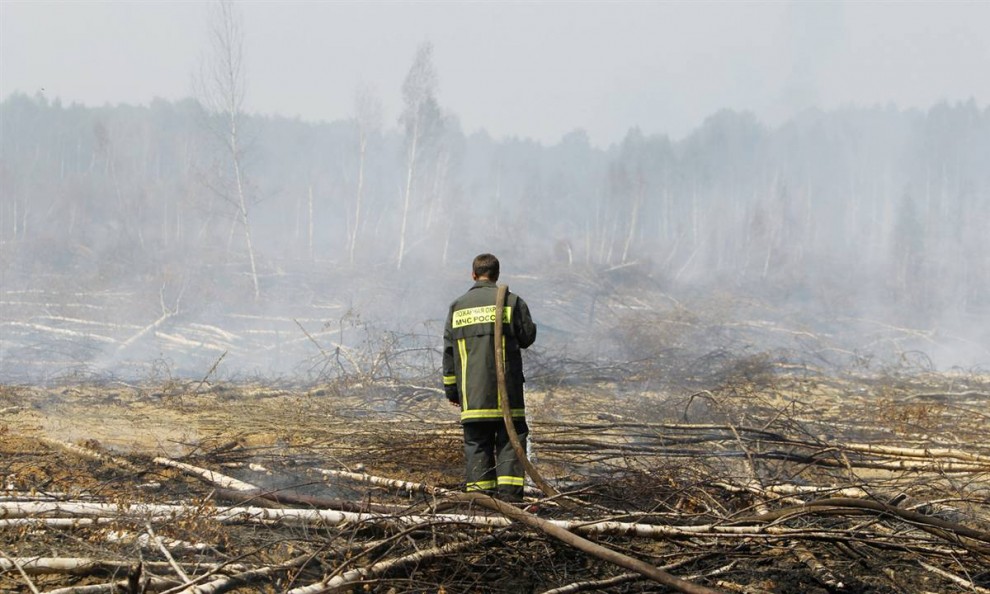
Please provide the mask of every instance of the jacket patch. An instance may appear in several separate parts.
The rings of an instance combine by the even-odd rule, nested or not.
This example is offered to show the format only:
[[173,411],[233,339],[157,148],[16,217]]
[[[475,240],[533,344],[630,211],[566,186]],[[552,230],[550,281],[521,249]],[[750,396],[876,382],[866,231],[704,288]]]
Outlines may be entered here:
[[[452,315],[452,328],[458,328],[478,324],[486,324],[495,322],[495,305],[463,309],[454,311]],[[503,323],[511,323],[511,309],[508,305],[503,307]]]

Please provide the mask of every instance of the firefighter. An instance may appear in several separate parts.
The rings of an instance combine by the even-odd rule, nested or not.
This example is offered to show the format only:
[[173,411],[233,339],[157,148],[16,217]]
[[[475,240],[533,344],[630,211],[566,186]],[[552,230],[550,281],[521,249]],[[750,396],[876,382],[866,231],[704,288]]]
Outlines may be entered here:
[[[500,407],[495,360],[494,330],[496,293],[500,269],[498,258],[488,253],[477,256],[473,261],[472,272],[473,286],[450,305],[444,332],[443,381],[446,398],[461,410],[460,417],[463,428],[466,465],[466,492],[482,491],[508,501],[521,501],[525,477],[523,465],[517,457],[508,436]],[[534,342],[537,330],[525,300],[512,293],[507,293],[503,313],[503,351],[506,384],[514,427],[524,448],[528,431],[525,414],[521,349],[527,348]]]

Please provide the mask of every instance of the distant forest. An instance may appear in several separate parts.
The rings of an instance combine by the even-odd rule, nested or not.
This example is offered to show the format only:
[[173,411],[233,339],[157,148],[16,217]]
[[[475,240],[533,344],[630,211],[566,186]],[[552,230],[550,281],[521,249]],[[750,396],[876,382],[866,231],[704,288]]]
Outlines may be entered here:
[[[969,103],[939,104],[926,111],[878,107],[805,112],[777,127],[766,126],[749,113],[721,110],[680,141],[631,129],[619,144],[594,148],[580,128],[550,146],[518,138],[495,139],[483,132],[466,135],[428,87],[418,103],[409,98],[402,119],[384,123],[372,97],[356,101],[355,118],[327,123],[210,110],[197,100],[152,101],[150,105],[88,107],[14,93],[0,104],[0,263],[6,288],[32,286],[47,274],[70,276],[79,290],[101,290],[180,269],[191,276],[220,264],[255,270],[255,291],[265,295],[256,278],[313,268],[407,274],[463,266],[475,253],[492,250],[522,269],[624,270],[663,286],[722,286],[848,305],[866,299],[908,312],[922,321],[990,312],[990,108]],[[230,126],[236,122],[238,143],[230,144]]]

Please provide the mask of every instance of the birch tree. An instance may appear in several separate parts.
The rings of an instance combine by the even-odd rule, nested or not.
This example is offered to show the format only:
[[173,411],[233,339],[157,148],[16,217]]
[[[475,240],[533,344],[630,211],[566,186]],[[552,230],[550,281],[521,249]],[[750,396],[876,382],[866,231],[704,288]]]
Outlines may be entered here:
[[381,100],[370,86],[362,85],[357,91],[355,99],[355,109],[358,139],[358,167],[353,224],[350,231],[348,246],[348,259],[350,264],[354,263],[357,239],[362,223],[362,212],[365,187],[365,174],[368,144],[370,137],[379,133],[381,128],[382,110]]
[[417,171],[418,161],[425,142],[437,132],[441,122],[441,114],[436,100],[437,76],[432,60],[433,48],[431,43],[425,42],[419,46],[412,65],[403,84],[404,110],[399,122],[404,126],[406,147],[405,156],[406,171],[396,268],[401,269],[407,249],[406,243],[410,210],[413,203],[413,192]]
[[245,244],[249,260],[255,298],[260,296],[258,276],[249,218],[249,205],[243,160],[243,140],[242,123],[244,115],[243,106],[246,90],[246,78],[243,57],[243,43],[244,39],[242,15],[230,0],[221,0],[211,6],[209,18],[209,55],[203,62],[199,83],[199,94],[217,134],[222,139],[232,178],[233,188],[228,188],[226,184],[220,184],[213,189],[234,206],[237,220],[243,229]]

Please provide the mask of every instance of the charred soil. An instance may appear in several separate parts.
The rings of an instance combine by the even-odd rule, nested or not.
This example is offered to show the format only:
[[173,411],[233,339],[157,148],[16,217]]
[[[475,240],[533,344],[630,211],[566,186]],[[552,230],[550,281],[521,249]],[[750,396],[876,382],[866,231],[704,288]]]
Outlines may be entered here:
[[[455,414],[437,390],[392,382],[334,383],[315,386],[172,383],[166,386],[105,382],[38,387],[0,387],[0,592],[312,592],[333,591],[410,592],[665,592],[677,590],[582,552],[543,532],[448,496],[462,487],[461,435]],[[975,375],[919,374],[908,377],[823,377],[806,370],[751,374],[742,371],[705,390],[635,391],[611,381],[588,380],[529,392],[531,437],[536,466],[566,497],[551,501],[530,490],[528,511],[606,547],[702,586],[724,592],[990,592],[990,378]]]

